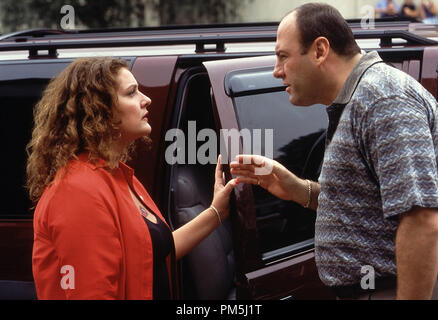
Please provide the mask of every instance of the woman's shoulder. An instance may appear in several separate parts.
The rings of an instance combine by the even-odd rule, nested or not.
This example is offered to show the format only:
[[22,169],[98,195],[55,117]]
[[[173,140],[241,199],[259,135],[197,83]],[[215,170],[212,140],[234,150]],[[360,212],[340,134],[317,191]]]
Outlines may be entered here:
[[58,171],[52,185],[58,192],[91,192],[96,193],[96,191],[105,189],[105,186],[109,186],[114,178],[109,169],[100,162],[94,163],[81,157],[77,157],[79,158],[70,160],[65,167]]

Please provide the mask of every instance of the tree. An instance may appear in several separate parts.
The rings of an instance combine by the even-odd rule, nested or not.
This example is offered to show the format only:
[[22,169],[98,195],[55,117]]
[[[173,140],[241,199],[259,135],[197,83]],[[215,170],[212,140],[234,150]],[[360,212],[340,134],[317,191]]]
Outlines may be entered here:
[[[133,9],[133,5],[134,1],[124,0],[70,0],[68,4],[74,7],[76,24],[88,28],[101,28],[130,26],[129,20],[129,16]],[[60,9],[66,4],[66,0],[30,0],[30,4],[31,10],[37,14],[43,22],[45,26],[58,27],[61,19]]]
[[120,27],[135,27],[156,25],[217,23],[236,22],[239,18],[240,9],[250,0],[69,0],[25,0],[21,1],[11,0],[1,0],[0,5],[0,19],[3,33],[34,28],[58,28],[62,17],[60,10],[66,4],[73,6],[75,13],[75,24],[77,29]]
[[239,17],[239,10],[245,1],[237,0],[168,0],[155,0],[155,5],[159,13],[160,21],[161,25],[178,24],[192,24],[233,22]]

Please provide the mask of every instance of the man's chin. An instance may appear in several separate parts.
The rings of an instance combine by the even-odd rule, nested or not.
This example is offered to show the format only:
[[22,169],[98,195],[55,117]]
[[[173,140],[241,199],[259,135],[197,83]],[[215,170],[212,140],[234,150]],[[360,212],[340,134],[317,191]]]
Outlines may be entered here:
[[310,102],[309,101],[302,99],[297,98],[299,97],[293,96],[291,95],[289,99],[290,103],[295,106],[300,107],[305,107],[314,105],[316,103]]

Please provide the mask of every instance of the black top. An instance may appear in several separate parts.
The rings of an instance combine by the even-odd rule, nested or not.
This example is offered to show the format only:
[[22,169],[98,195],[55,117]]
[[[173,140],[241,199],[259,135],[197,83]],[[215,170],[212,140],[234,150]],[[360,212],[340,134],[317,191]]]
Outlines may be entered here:
[[169,277],[166,261],[167,256],[171,253],[173,237],[171,232],[161,219],[157,217],[157,224],[154,223],[143,217],[148,227],[151,236],[153,248],[153,300],[170,300],[171,296],[170,292]]
[[416,6],[413,4],[407,5],[409,4],[404,4],[401,9],[400,14],[403,17],[410,17],[406,15],[404,11],[405,8],[409,8],[411,10],[416,10]]

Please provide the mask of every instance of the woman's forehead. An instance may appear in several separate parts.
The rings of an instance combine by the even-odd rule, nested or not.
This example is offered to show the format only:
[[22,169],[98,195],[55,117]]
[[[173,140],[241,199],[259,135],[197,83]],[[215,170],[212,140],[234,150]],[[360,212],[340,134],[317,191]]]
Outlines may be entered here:
[[132,85],[137,85],[137,82],[135,78],[131,72],[127,69],[126,68],[122,68],[119,72],[117,78],[119,82],[119,85],[122,89],[130,87]]

